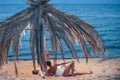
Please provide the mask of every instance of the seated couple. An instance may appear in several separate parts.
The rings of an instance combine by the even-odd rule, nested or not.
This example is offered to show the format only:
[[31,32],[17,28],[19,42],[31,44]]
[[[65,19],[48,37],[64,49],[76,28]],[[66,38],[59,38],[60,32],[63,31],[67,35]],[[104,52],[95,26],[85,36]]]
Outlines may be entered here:
[[[64,77],[71,76],[79,75],[86,74],[91,74],[92,72],[91,71],[88,73],[74,73],[75,69],[74,68],[74,63],[75,65],[74,61],[67,62],[53,65],[52,64],[50,61],[47,61],[46,63],[49,68],[45,74],[43,75],[50,76],[54,76],[52,75],[59,76],[66,76]],[[64,65],[66,65],[63,71],[62,67]],[[39,72],[40,72],[40,71],[39,70]]]

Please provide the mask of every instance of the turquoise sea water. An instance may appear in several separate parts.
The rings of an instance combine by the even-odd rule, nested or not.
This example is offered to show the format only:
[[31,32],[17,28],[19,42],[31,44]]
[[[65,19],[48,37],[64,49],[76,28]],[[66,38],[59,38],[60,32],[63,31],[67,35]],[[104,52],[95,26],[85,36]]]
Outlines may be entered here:
[[[84,20],[95,27],[95,28],[99,33],[102,37],[106,44],[106,45],[108,52],[105,56],[104,56],[101,54],[98,56],[92,55],[92,57],[116,57],[120,57],[120,5],[113,5],[101,4],[97,5],[89,4],[54,4],[57,8],[65,12],[68,12],[75,15],[79,18]],[[22,4],[0,4],[0,21],[4,21],[5,19],[19,11],[23,10],[24,8],[28,7],[28,5]],[[22,59],[31,59],[31,54],[29,42],[29,32],[26,31],[26,35],[23,36],[22,43],[22,47],[20,47],[19,52],[19,58]],[[80,47],[80,46],[75,45],[75,48],[79,56],[80,57],[84,57],[84,56]],[[66,59],[67,58],[71,58],[71,56],[69,51],[64,44],[64,50]],[[46,42],[47,40],[47,49],[51,49],[50,41],[47,32],[46,36],[47,34]],[[8,55],[10,59],[14,56],[13,55],[12,49],[10,49],[9,54],[10,55]],[[60,59],[61,57],[60,52],[58,55]],[[52,49],[51,51],[51,57],[53,54]]]

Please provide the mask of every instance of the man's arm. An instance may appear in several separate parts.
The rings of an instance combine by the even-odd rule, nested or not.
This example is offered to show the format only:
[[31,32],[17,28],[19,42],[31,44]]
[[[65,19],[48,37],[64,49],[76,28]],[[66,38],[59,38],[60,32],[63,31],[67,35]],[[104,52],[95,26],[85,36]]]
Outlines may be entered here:
[[45,75],[48,76],[53,76],[53,73],[50,72],[50,70],[48,70]]
[[65,62],[58,64],[55,65],[57,66],[61,66],[59,65],[67,64],[75,61],[68,61],[70,62]]

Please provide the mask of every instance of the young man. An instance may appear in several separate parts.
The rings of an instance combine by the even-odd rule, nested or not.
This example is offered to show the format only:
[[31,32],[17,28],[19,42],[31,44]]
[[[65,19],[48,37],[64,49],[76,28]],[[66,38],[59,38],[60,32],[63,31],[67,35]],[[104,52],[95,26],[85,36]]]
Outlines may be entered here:
[[[70,76],[74,74],[74,61],[67,62],[53,65],[52,64],[50,61],[47,61],[46,63],[49,68],[46,73],[47,76],[54,76],[52,75],[61,76]],[[63,71],[61,67],[65,64],[66,64],[66,66],[64,70]]]
[[[47,61],[46,63],[49,68],[46,73],[43,73],[43,72],[39,70],[35,71],[36,73],[37,71],[37,75],[39,73],[44,79],[46,74],[46,76],[52,76],[54,75],[59,76],[64,76],[65,77],[70,76],[81,75],[88,74],[92,74],[92,71],[84,73],[74,73],[75,69],[74,68],[74,63],[75,65],[74,61],[67,62],[58,64],[52,65],[51,61]],[[64,65],[66,65],[63,71],[62,67]]]
[[51,58],[50,53],[50,49],[47,50],[49,51],[45,54],[46,58]]

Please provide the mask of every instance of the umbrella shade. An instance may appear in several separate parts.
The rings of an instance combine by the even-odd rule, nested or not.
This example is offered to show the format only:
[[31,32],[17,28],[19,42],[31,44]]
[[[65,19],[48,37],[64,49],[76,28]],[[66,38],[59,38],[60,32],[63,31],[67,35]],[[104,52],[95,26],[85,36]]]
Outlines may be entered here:
[[86,58],[86,61],[88,61],[88,57],[90,56],[90,51],[89,53],[88,49],[86,45],[86,42],[88,42],[92,49],[94,53],[98,54],[101,51],[105,53],[106,51],[106,49],[103,41],[98,33],[94,28],[94,27],[82,20],[73,15],[60,11],[50,4],[48,4],[49,0],[27,0],[27,1],[30,5],[29,7],[23,10],[8,18],[0,24],[0,66],[4,65],[3,64],[8,62],[8,52],[11,45],[13,48],[14,56],[14,60],[18,59],[18,46],[20,41],[21,35],[28,25],[29,25],[30,33],[30,41],[32,57],[34,69],[35,69],[35,52],[37,55],[37,61],[38,63],[41,67],[42,71],[46,71],[46,58],[44,54],[45,54],[45,35],[46,29],[49,31],[52,48],[52,49],[54,52],[55,57],[54,58],[55,63],[56,63],[58,50],[57,51],[58,47],[60,49],[63,60],[64,60],[64,53],[62,41],[64,41],[71,53],[73,58],[77,59],[79,62],[79,59],[75,49],[72,42],[74,42],[81,45],[83,51]]

